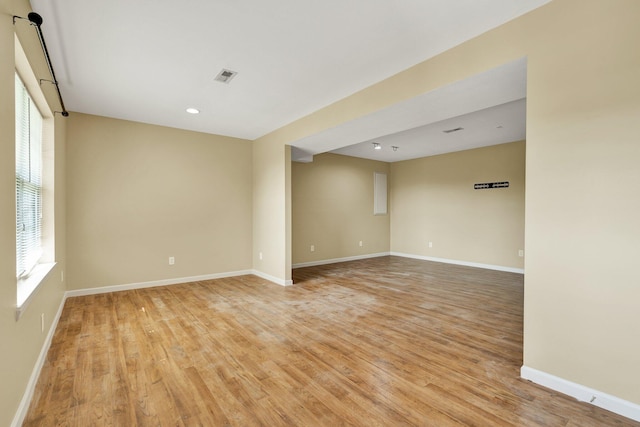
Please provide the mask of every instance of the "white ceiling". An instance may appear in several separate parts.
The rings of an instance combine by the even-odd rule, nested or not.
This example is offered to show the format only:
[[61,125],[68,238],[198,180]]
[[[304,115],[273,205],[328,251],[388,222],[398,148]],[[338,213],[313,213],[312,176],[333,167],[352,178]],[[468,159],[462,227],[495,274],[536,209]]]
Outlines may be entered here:
[[[525,139],[525,129],[526,99],[521,99],[472,113],[429,124],[424,126],[385,136],[332,151],[333,153],[388,162],[394,162],[506,143]],[[449,133],[443,131],[462,128],[462,130]],[[381,149],[374,149],[373,141],[380,145]]]
[[[183,1],[161,0],[67,0],[63,1],[31,0],[32,6],[45,19],[42,28],[68,110],[254,140],[257,138],[544,4],[550,0],[322,0],[195,0]],[[239,74],[227,85],[212,80],[223,67]],[[184,111],[188,106],[201,109],[200,115],[189,115]]]
[[[308,136],[292,143],[295,148],[291,157],[297,161],[311,161],[311,155],[329,151],[340,154],[389,162],[399,161],[525,139],[526,98],[526,57],[448,85],[330,129]],[[463,126],[463,131],[448,134],[442,131]],[[382,150],[373,150],[373,141],[381,145]],[[393,146],[398,147],[396,151],[391,150]]]

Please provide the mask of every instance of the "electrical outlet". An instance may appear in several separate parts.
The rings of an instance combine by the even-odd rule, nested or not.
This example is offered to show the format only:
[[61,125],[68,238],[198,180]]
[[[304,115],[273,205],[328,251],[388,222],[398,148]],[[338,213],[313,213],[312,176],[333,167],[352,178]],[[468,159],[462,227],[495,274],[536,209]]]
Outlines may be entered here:
[[64,272],[65,271],[61,270],[61,282],[64,282]]
[[359,241],[359,246],[362,247],[363,247],[363,241]]
[[263,253],[261,252],[259,252],[259,260],[263,260]]
[[524,251],[521,249],[518,250],[518,255],[519,257],[523,257],[524,255]]
[[314,245],[310,245],[310,252],[314,252],[315,251],[315,247]]
[[41,313],[41,330],[42,334],[44,332],[45,324],[45,314],[43,313]]
[[431,242],[432,241],[428,242],[428,247],[431,248],[433,247],[433,243]]
[[175,257],[171,256],[172,257],[169,257],[168,261],[169,265],[174,265],[175,263]]

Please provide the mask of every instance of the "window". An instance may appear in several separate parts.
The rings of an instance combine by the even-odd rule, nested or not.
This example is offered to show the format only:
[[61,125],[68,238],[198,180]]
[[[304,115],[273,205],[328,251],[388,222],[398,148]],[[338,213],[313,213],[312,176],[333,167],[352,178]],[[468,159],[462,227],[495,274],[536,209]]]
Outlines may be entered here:
[[42,128],[43,118],[20,78],[16,73],[15,80],[15,87],[16,145],[16,245],[17,277],[20,278],[28,275],[38,262],[42,254],[41,236],[42,232]]
[[56,267],[55,250],[55,119],[18,39],[14,36],[15,46],[15,123],[16,229],[16,319],[18,320],[27,309],[33,296],[43,283],[53,283],[55,277],[50,274]]

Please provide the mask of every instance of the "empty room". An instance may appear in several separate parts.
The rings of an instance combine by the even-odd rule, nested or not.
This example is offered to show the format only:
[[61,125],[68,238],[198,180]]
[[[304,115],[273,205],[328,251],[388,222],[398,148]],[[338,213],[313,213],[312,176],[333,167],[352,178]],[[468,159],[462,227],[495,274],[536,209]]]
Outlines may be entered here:
[[634,265],[640,252],[640,49],[640,2],[633,0],[292,1],[217,1],[166,2],[0,0],[0,275],[0,426],[251,426],[417,425],[433,426],[640,426],[640,274]]

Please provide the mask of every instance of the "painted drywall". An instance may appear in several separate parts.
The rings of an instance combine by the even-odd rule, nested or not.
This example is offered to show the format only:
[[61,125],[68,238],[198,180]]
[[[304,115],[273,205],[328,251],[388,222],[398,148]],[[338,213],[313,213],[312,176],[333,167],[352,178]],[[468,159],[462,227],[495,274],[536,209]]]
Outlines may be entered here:
[[291,235],[291,223],[290,219],[291,211],[291,147],[276,143],[253,144],[253,268],[262,276],[281,284],[290,284],[291,278],[291,247],[288,243]]
[[[542,7],[254,141],[254,152],[260,149],[278,151],[278,145],[292,144],[298,139],[335,126],[464,78],[526,56],[528,65],[525,224],[525,290],[524,365],[640,405],[640,390],[636,373],[640,352],[640,274],[635,266],[640,230],[637,214],[640,209],[640,173],[637,137],[640,133],[640,51],[636,46],[640,36],[640,3],[636,0],[555,0]],[[286,217],[284,202],[280,214],[276,207],[254,209],[254,233],[263,241],[280,238]],[[285,200],[285,186],[278,184],[257,188],[254,199],[268,195]],[[269,155],[254,159],[254,169],[268,170]],[[288,242],[282,248],[279,256],[280,270],[285,269]],[[284,168],[281,161],[274,168]]]
[[[55,129],[53,166],[55,208],[52,217],[54,221],[53,231],[55,240],[55,259],[58,263],[31,297],[20,318],[16,321],[15,183],[15,127],[14,75],[15,71],[14,29],[36,76],[40,78],[50,78],[35,30],[25,22],[12,23],[12,15],[26,16],[31,10],[27,0],[0,0],[0,174],[0,276],[0,340],[2,344],[0,357],[0,425],[9,426],[14,418],[46,337],[63,298],[64,284],[60,276],[65,264],[65,199],[64,176],[65,130],[66,120],[57,114],[55,118]],[[59,109],[55,93],[50,86],[43,85],[42,89],[52,112]],[[41,332],[41,317],[44,313],[44,332]]]
[[[521,141],[407,161],[391,163],[391,251],[406,254],[447,259],[519,269],[524,268],[524,258],[519,256],[518,251],[524,249],[525,191],[525,142]],[[509,188],[475,190],[473,184],[509,181]]]
[[[363,159],[329,153],[314,156],[313,162],[307,163],[292,162],[292,246],[293,264],[389,252],[389,215],[373,215],[374,184],[374,172],[380,172],[389,175],[389,163]],[[315,251],[309,250],[312,244]]]
[[[68,120],[67,149],[68,289],[77,289],[126,284],[238,271],[251,269],[252,154],[250,142],[242,140],[83,114],[73,114]],[[175,257],[175,265],[169,265],[168,257]]]
[[640,237],[638,214],[640,210],[640,143],[640,52],[638,48],[640,1],[555,1],[541,14],[547,18],[529,57],[527,119],[527,161],[524,359],[525,365],[613,395],[640,405],[638,365],[640,358],[640,273],[636,267]]

